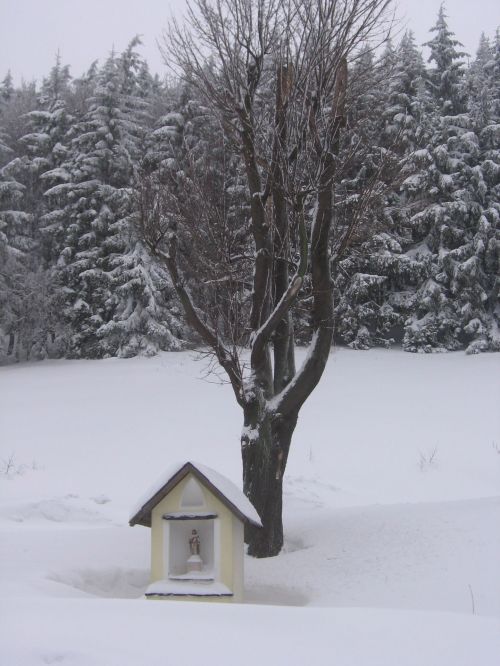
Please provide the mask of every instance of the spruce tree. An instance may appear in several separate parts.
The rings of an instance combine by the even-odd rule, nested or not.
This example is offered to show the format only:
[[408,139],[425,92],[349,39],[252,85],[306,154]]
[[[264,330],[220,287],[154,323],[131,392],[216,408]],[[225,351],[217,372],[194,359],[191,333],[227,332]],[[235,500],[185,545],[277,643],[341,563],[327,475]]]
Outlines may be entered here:
[[[378,62],[374,62],[370,51],[365,51],[353,72],[354,84],[359,79],[359,93],[355,96],[353,119],[354,132],[351,141],[363,140],[365,147],[349,185],[354,202],[368,188],[379,196],[372,196],[372,205],[361,228],[357,244],[347,257],[340,260],[334,281],[338,285],[337,308],[337,336],[355,349],[366,349],[374,345],[386,345],[393,341],[403,321],[401,298],[391,299],[392,292],[402,290],[403,278],[407,270],[407,263],[403,256],[405,228],[398,194],[394,188],[398,173],[404,169],[405,152],[415,140],[410,137],[415,130],[410,103],[411,90],[405,88],[413,74],[405,71],[400,47],[394,50],[390,42]],[[344,214],[350,214],[349,205]]]
[[427,278],[417,287],[412,305],[412,311],[405,324],[404,348],[409,351],[457,350],[463,343],[461,318],[453,302],[452,281],[457,257],[455,252],[462,243],[469,223],[469,211],[455,197],[469,159],[463,148],[472,146],[467,140],[468,122],[465,106],[462,54],[456,48],[459,44],[448,27],[444,10],[441,5],[436,25],[430,30],[437,34],[428,44],[431,52],[429,59],[433,64],[427,79],[433,105],[429,118],[432,125],[432,134],[426,147],[410,155],[410,165],[415,172],[402,184],[410,206],[419,211],[410,220],[414,244],[408,251],[418,259]]
[[428,79],[434,97],[442,116],[454,116],[464,111],[465,105],[465,96],[462,82],[463,74],[463,59],[467,54],[456,49],[464,45],[454,38],[454,33],[449,29],[443,3],[439,10],[437,21],[430,31],[435,33],[434,37],[424,45],[430,49],[429,62],[433,63]]
[[124,206],[110,225],[106,246],[109,252],[105,264],[105,274],[113,295],[112,310],[107,321],[96,331],[105,354],[121,356],[152,355],[161,350],[179,349],[182,345],[183,332],[173,288],[165,271],[149,257],[137,232],[135,207],[136,201],[131,189],[138,179],[139,166],[146,158],[151,141],[148,137],[153,127],[153,100],[158,91],[145,62],[139,58],[135,48],[140,42],[136,37],[118,61],[121,74],[120,105],[123,128],[121,136],[130,158],[130,176],[124,196]]
[[65,167],[70,174],[70,181],[63,185],[57,185],[48,191],[48,196],[63,196],[64,212],[67,222],[63,246],[58,263],[60,282],[64,285],[66,296],[65,317],[72,332],[69,344],[69,354],[74,357],[100,357],[106,354],[97,335],[98,329],[109,320],[113,307],[113,299],[106,270],[106,260],[112,249],[105,245],[111,234],[110,225],[126,213],[126,189],[132,174],[131,158],[122,136],[124,130],[120,106],[120,76],[118,58],[112,53],[97,76],[96,86],[89,105],[89,110],[73,129],[74,137],[71,142],[71,153]]
[[149,95],[155,85],[136,51],[139,42],[136,37],[121,56],[112,54],[95,76],[95,85],[89,100],[88,110],[73,127],[68,158],[59,171],[60,181],[46,193],[54,205],[51,215],[65,220],[64,240],[58,263],[58,280],[66,293],[65,319],[71,331],[68,354],[75,357],[131,356],[140,353],[148,354],[178,346],[175,316],[169,314],[169,288],[164,274],[151,268],[135,230],[133,186],[139,164],[147,149],[148,129],[152,122]]

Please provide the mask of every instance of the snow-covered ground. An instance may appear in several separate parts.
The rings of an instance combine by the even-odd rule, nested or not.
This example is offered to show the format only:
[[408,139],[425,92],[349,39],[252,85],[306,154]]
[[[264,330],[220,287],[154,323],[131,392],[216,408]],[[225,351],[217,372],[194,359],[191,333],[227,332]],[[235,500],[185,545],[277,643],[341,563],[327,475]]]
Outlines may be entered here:
[[246,559],[247,604],[238,606],[140,600],[149,578],[149,529],[127,526],[128,513],[138,498],[173,461],[189,458],[206,464],[238,482],[241,474],[239,452],[240,414],[228,386],[204,379],[206,364],[188,353],[165,354],[153,359],[47,362],[0,368],[0,663],[9,666],[48,664],[118,666],[169,664],[303,664],[307,661],[357,665],[494,665],[500,650],[500,355],[411,355],[396,351],[353,352],[339,349],[333,353],[325,377],[301,413],[285,480],[285,552],[269,560]]

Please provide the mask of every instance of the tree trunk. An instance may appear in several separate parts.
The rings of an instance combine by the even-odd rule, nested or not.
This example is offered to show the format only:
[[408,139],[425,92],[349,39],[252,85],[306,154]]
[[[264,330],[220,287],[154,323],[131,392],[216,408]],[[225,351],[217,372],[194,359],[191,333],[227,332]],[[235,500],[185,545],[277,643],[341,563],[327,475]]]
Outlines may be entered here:
[[243,487],[245,493],[260,515],[263,526],[262,530],[248,525],[245,529],[245,540],[248,545],[248,554],[257,557],[266,557],[278,555],[283,545],[282,502],[283,478],[292,437],[297,421],[297,414],[291,414],[286,417],[276,416],[266,412],[261,403],[252,405],[244,410],[245,422],[242,439]]
[[9,335],[9,339],[7,352],[7,356],[12,356],[14,352],[15,344],[15,334],[11,332]]

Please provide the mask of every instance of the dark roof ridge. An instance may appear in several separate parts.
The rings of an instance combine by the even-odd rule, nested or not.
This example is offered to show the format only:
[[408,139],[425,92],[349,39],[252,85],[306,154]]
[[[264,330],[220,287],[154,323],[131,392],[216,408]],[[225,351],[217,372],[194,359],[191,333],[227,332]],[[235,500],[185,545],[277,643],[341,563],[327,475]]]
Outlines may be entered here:
[[[249,501],[237,487],[232,482],[210,468],[187,460],[171,474],[155,490],[151,491],[149,498],[142,499],[139,505],[134,511],[129,521],[129,525],[140,525],[151,527],[151,513],[153,509],[187,474],[191,473],[237,517],[243,522],[261,527],[262,525],[257,513]],[[232,491],[236,490],[244,500],[240,504],[233,502],[217,485],[213,480],[209,478],[210,474],[216,476],[217,480],[223,481],[222,485],[230,484]],[[248,506],[240,506],[244,503]],[[204,473],[203,470],[209,473]]]

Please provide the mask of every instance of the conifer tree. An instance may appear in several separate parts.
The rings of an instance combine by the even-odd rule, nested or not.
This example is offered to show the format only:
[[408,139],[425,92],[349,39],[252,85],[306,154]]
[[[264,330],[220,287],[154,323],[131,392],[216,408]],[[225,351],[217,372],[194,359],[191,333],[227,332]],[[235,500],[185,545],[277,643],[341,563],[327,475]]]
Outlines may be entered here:
[[65,168],[70,172],[70,182],[54,186],[48,193],[49,197],[64,195],[64,214],[67,220],[63,247],[59,261],[60,281],[65,287],[67,298],[65,315],[72,332],[68,350],[71,356],[98,357],[106,354],[97,335],[98,329],[109,320],[113,307],[113,300],[106,271],[106,260],[112,249],[106,245],[111,235],[110,226],[127,213],[127,187],[132,174],[131,157],[128,148],[128,136],[121,136],[126,132],[120,107],[120,78],[119,63],[115,54],[111,54],[97,76],[96,85],[88,111],[74,129],[74,137],[71,142],[71,154]]
[[[35,320],[36,298],[40,293],[33,289],[33,275],[38,270],[36,250],[37,245],[35,209],[38,201],[36,173],[21,139],[27,129],[26,115],[36,104],[33,86],[24,86],[16,92],[11,91],[3,99],[1,107],[1,123],[4,128],[2,144],[3,165],[0,169],[0,241],[2,258],[5,262],[0,283],[4,305],[0,314],[0,328],[9,341],[2,347],[4,356],[17,359],[30,358],[32,354],[37,355],[43,345]],[[33,348],[38,342],[38,350]]]
[[30,131],[20,139],[27,153],[36,189],[34,197],[33,215],[35,219],[37,242],[40,246],[38,253],[43,267],[48,268],[53,266],[60,252],[60,243],[63,227],[63,220],[56,215],[52,215],[45,194],[53,182],[68,180],[69,174],[63,167],[68,151],[68,133],[74,118],[67,112],[67,101],[70,94],[69,89],[70,76],[68,66],[62,66],[59,54],[47,78],[43,81],[36,110],[29,112],[26,116]]
[[[109,226],[109,236],[106,242],[109,253],[104,264],[106,277],[113,295],[112,310],[107,321],[96,332],[106,354],[119,356],[152,355],[161,350],[178,349],[182,347],[181,339],[183,331],[170,279],[164,269],[150,258],[137,232],[135,221],[135,201],[130,188],[124,190],[124,207]],[[130,175],[127,185],[134,186],[141,161],[145,159],[148,149],[148,135],[152,128],[152,98],[158,91],[145,63],[139,58],[135,48],[140,42],[136,37],[121,57],[119,63],[121,75],[120,96],[120,111],[124,126],[121,136],[130,158]]]
[[[399,302],[389,302],[390,293],[398,288],[402,280],[403,222],[398,197],[395,191],[396,174],[404,168],[404,158],[412,128],[412,119],[405,106],[408,100],[403,88],[400,47],[395,51],[390,41],[378,62],[374,62],[370,50],[363,54],[353,71],[354,82],[359,77],[360,90],[355,101],[354,121],[358,130],[350,140],[358,140],[360,128],[365,148],[360,155],[356,171],[350,184],[354,198],[367,186],[379,195],[372,197],[372,204],[362,225],[356,247],[340,262],[335,279],[338,290],[336,313],[337,317],[337,336],[353,348],[366,349],[374,345],[390,343],[396,327],[402,323]],[[375,115],[372,109],[381,109]]]
[[461,242],[468,223],[468,212],[457,204],[455,193],[463,174],[466,157],[462,150],[461,137],[467,133],[468,117],[465,111],[462,60],[463,53],[455,49],[459,44],[448,27],[443,6],[441,6],[436,25],[430,30],[437,34],[428,44],[431,54],[429,60],[435,64],[428,74],[429,87],[434,108],[430,115],[433,131],[426,148],[410,155],[415,173],[402,184],[410,205],[420,211],[410,218],[414,246],[408,251],[419,260],[426,278],[417,288],[412,305],[412,311],[405,324],[404,348],[409,351],[430,351],[442,349],[458,349],[462,345],[460,317],[454,306],[451,288],[452,275],[455,268],[453,252]]
[[436,24],[429,30],[436,35],[425,44],[430,50],[429,62],[433,62],[434,66],[430,70],[428,79],[434,97],[438,105],[439,110],[442,115],[456,115],[464,111],[465,105],[464,92],[462,83],[463,71],[463,57],[467,55],[465,52],[456,50],[463,44],[454,38],[454,33],[449,29],[443,3],[440,7]]
[[139,41],[136,37],[121,56],[112,54],[95,76],[95,84],[86,114],[72,127],[69,155],[65,163],[51,174],[60,180],[46,194],[55,204],[50,216],[65,220],[64,242],[58,263],[58,279],[66,294],[65,319],[71,331],[68,354],[78,357],[128,356],[140,353],[151,353],[178,346],[175,336],[178,330],[168,312],[169,290],[164,273],[152,270],[149,274],[149,264],[133,225],[134,204],[132,188],[137,168],[147,148],[146,138],[151,122],[149,92],[154,89],[154,82],[136,51]]

